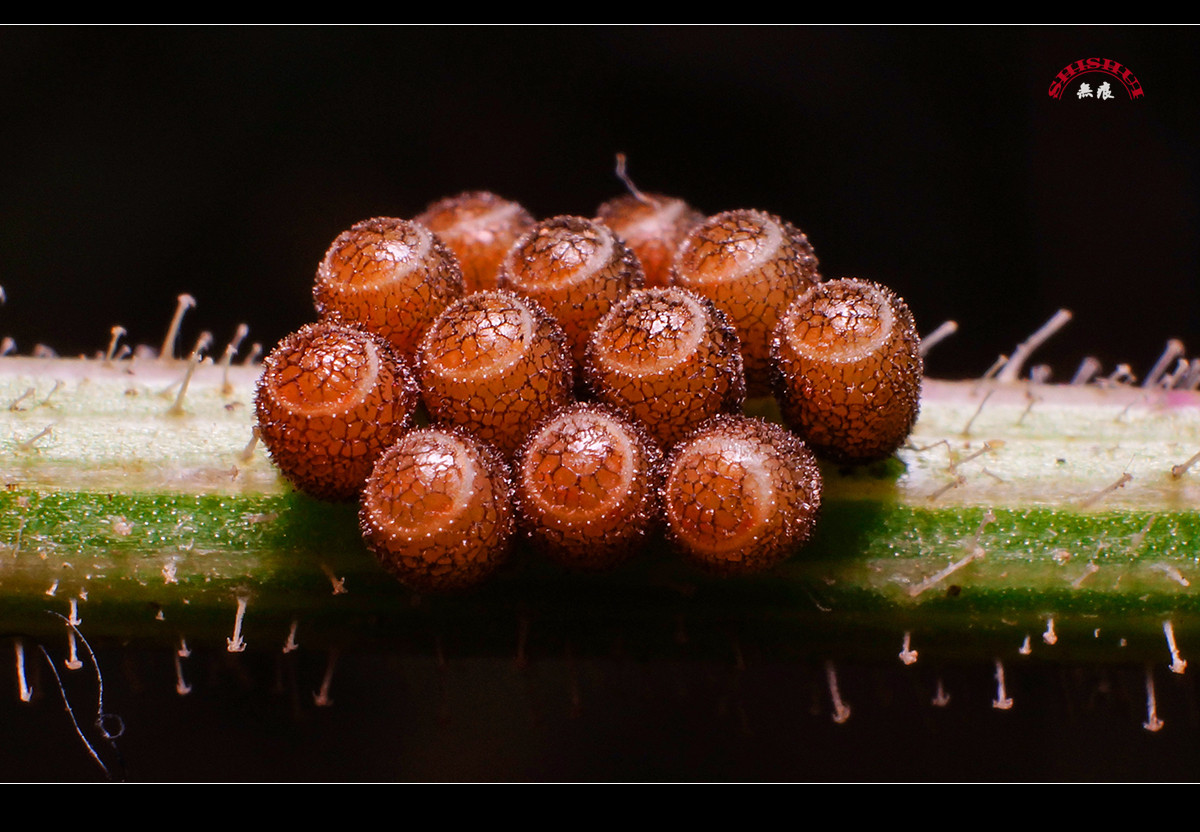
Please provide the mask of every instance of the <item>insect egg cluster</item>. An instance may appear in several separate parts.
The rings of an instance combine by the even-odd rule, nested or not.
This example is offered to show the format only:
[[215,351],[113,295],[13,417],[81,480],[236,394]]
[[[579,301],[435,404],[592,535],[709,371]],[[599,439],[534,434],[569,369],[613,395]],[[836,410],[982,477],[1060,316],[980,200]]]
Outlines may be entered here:
[[[891,291],[863,280],[824,281],[806,236],[778,217],[759,211],[731,211],[705,219],[679,200],[635,191],[633,195],[601,205],[596,220],[560,215],[535,223],[522,206],[491,194],[472,192],[435,203],[415,221],[381,217],[358,223],[335,240],[317,271],[313,298],[322,321],[288,337],[267,360],[257,399],[259,429],[276,464],[297,487],[323,499],[360,499],[360,523],[367,546],[403,583],[421,592],[460,589],[481,582],[501,568],[517,537],[568,567],[598,570],[623,560],[661,533],[686,559],[715,574],[737,574],[768,569],[794,553],[813,533],[822,500],[817,455],[846,464],[886,458],[904,441],[916,417],[922,370],[910,311]],[[745,396],[778,397],[788,428],[741,415]],[[432,426],[412,427],[418,399]]]

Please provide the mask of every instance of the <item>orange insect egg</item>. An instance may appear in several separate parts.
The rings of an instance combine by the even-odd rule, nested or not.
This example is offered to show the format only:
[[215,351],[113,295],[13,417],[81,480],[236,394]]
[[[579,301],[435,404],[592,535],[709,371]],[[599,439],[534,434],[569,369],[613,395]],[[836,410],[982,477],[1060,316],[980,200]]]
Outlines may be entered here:
[[564,336],[556,322],[534,301],[509,292],[478,292],[449,306],[438,316],[423,338],[419,347],[418,370],[425,403],[434,421],[466,429],[481,440],[495,445],[507,457],[511,457],[529,432],[541,419],[573,400],[573,371]]
[[581,217],[559,216],[541,222],[523,236],[508,253],[498,273],[498,281],[501,286],[535,299],[556,318],[566,334],[574,362],[581,366],[585,357],[589,332],[614,303],[630,291],[643,285],[643,274],[635,254],[606,226]]
[[359,518],[364,540],[386,568],[404,584],[418,591],[441,591],[463,589],[483,582],[505,563],[514,526],[508,470],[496,451],[459,431],[428,428],[409,431],[380,457],[362,493]]
[[724,314],[707,299],[679,287],[633,291],[614,306],[593,331],[585,369],[588,382],[595,397],[636,417],[664,448],[670,447],[705,420],[722,412],[739,412],[744,402],[744,375],[737,335]]
[[795,301],[780,321],[773,346],[776,370],[775,387],[785,419],[820,455],[842,463],[863,463],[890,456],[908,438],[918,414],[923,371],[914,319],[905,302],[884,286],[864,280],[842,279],[820,284]]
[[552,558],[568,566],[586,569],[607,568],[634,553],[656,522],[661,451],[639,427],[615,411],[602,406],[579,404],[563,409],[542,423],[531,435],[520,453],[516,469],[518,509],[529,537]]
[[657,194],[638,193],[619,196],[602,204],[598,209],[596,219],[614,231],[635,253],[641,262],[646,287],[667,286],[670,282],[670,267],[675,254],[689,230],[704,219],[704,215],[680,199]]
[[359,222],[336,238],[318,268],[314,290],[315,307],[322,317],[359,326],[380,335],[390,342],[406,360],[413,360],[419,339],[439,311],[464,294],[463,277],[455,256],[430,230],[414,222],[391,218],[375,218]]
[[760,211],[740,210],[715,215],[692,229],[678,251],[672,269],[672,282],[710,298],[729,318],[737,330],[744,358],[748,396],[762,396],[770,393],[770,342],[777,320],[790,302],[820,280],[817,259],[805,235],[778,217]]
[[353,328],[327,323],[311,324],[284,339],[265,359],[255,398],[259,434],[275,462],[285,476],[300,489],[321,499],[342,500],[353,498],[361,488],[377,458],[410,423],[417,400],[417,388],[412,376],[390,346],[375,336]]
[[727,575],[767,570],[789,557],[812,534],[820,507],[822,483],[815,457],[800,439],[776,424],[739,416],[717,416],[676,447],[666,463],[666,479],[663,491],[664,512],[671,541],[688,559],[710,571]]
[[496,272],[507,251],[534,223],[534,218],[520,205],[488,191],[465,192],[433,203],[414,220],[431,230],[454,251],[462,270],[467,292],[496,288]]

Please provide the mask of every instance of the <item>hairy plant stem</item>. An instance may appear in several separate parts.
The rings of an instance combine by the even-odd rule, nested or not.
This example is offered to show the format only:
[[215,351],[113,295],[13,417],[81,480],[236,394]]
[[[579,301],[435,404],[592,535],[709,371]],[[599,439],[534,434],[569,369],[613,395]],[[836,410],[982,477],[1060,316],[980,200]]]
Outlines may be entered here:
[[0,358],[0,618],[7,633],[27,633],[62,627],[46,610],[65,613],[72,598],[89,635],[160,641],[230,637],[239,600],[246,602],[245,643],[278,650],[292,621],[302,622],[310,639],[339,643],[394,637],[413,621],[435,616],[449,630],[510,641],[513,615],[536,614],[580,639],[604,638],[616,621],[643,634],[645,645],[674,638],[677,620],[734,622],[791,652],[876,650],[880,639],[859,641],[862,632],[915,632],[946,649],[987,654],[1055,621],[1060,642],[1071,633],[1076,651],[1125,660],[1144,642],[1147,655],[1162,653],[1162,623],[1171,621],[1185,633],[1200,617],[1192,582],[1200,578],[1200,470],[1179,470],[1200,448],[1200,394],[1127,388],[926,381],[920,420],[908,446],[888,462],[849,471],[827,466],[825,509],[815,540],[775,572],[746,579],[716,580],[685,567],[662,548],[602,576],[571,574],[521,551],[505,574],[476,594],[421,599],[396,584],[367,553],[357,532],[354,505],[324,505],[289,490],[260,447],[252,447],[254,368],[199,367],[180,406],[175,404],[185,364]]

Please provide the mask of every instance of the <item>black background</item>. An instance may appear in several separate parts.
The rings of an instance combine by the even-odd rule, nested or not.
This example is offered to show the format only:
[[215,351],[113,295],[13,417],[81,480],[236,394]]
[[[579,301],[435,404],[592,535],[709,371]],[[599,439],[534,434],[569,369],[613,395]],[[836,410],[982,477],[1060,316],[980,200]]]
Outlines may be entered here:
[[[311,275],[332,238],[358,219],[379,215],[413,216],[432,200],[467,189],[489,188],[523,203],[536,215],[586,214],[623,189],[613,174],[614,154],[623,150],[640,188],[682,196],[706,213],[749,206],[776,212],[808,232],[827,276],[860,276],[887,282],[908,299],[923,332],[952,317],[963,329],[928,360],[931,375],[976,376],[1062,306],[1077,319],[1039,354],[1062,379],[1088,353],[1145,372],[1170,336],[1200,350],[1196,71],[1200,37],[1195,30],[1154,28],[67,28],[11,28],[0,33],[0,279],[7,296],[0,327],[26,353],[39,341],[68,354],[103,349],[112,324],[124,324],[134,341],[159,344],[179,292],[199,300],[184,328],[189,342],[204,328],[222,342],[242,320],[267,347],[312,317]],[[1024,677],[1053,707],[1002,718],[990,709],[992,666],[976,662],[957,689],[968,710],[931,730],[927,691],[879,681],[868,667],[857,681],[911,698],[908,711],[864,707],[839,735],[827,719],[822,664],[776,671],[804,676],[783,686],[768,674],[751,687],[731,664],[639,665],[637,685],[624,685],[580,723],[556,712],[569,706],[555,680],[554,716],[460,708],[456,728],[438,732],[440,671],[426,655],[401,670],[396,657],[344,657],[335,717],[314,716],[306,694],[319,683],[324,658],[304,658],[305,731],[284,704],[233,684],[176,702],[167,655],[154,653],[153,700],[125,707],[135,729],[125,745],[134,779],[678,779],[1048,779],[1194,776],[1197,717],[1189,676],[1170,689],[1183,700],[1162,740],[1141,730],[1141,669],[1119,670],[1117,712],[1077,721],[1089,693],[1064,693],[1082,670],[1053,668]],[[57,751],[3,759],[9,779],[87,778],[98,774],[52,705],[31,714],[5,695],[5,721],[28,732],[28,749],[54,739]],[[1141,101],[1051,100],[1046,92],[1059,69],[1092,56],[1117,60],[1134,70],[1146,93]],[[524,686],[504,655],[463,672],[478,702],[523,703],[520,691],[491,700],[486,685]],[[361,708],[393,701],[380,683],[399,679],[401,699],[424,710],[363,719]],[[383,747],[384,738],[413,736],[407,757]],[[690,685],[696,714],[670,711]],[[101,656],[111,666],[136,662],[118,651]],[[639,729],[622,731],[628,701]],[[378,746],[357,754],[352,743],[373,738]]]
[[[924,333],[949,317],[960,321],[961,333],[930,357],[931,375],[978,375],[1061,306],[1076,311],[1076,320],[1040,355],[1062,379],[1087,353],[1146,372],[1170,336],[1200,345],[1196,158],[1200,131],[1193,73],[1200,37],[1190,28],[463,28],[32,28],[0,33],[0,283],[8,295],[0,326],[26,352],[42,341],[67,354],[101,349],[113,324],[124,324],[133,340],[159,344],[178,293],[191,292],[200,303],[184,329],[189,341],[205,328],[222,342],[242,320],[266,346],[313,317],[309,287],[316,264],[335,235],[359,219],[377,215],[413,216],[432,200],[466,189],[488,188],[524,203],[535,215],[586,214],[623,189],[613,174],[614,154],[624,151],[639,187],[683,196],[705,213],[750,206],[775,212],[806,230],[828,276],[860,276],[887,282],[908,299]],[[1050,99],[1048,86],[1067,63],[1090,56],[1115,58],[1136,72],[1146,96],[1132,103],[1118,86],[1113,101]]]

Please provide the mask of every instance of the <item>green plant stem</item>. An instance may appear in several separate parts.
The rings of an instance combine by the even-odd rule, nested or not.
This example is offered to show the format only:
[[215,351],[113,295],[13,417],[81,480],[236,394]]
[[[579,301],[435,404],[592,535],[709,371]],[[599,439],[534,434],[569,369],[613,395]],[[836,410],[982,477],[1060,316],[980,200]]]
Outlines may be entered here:
[[852,649],[861,631],[915,632],[950,645],[969,631],[980,653],[1058,621],[1059,633],[1076,631],[1080,650],[1143,642],[1163,656],[1161,628],[1167,619],[1186,629],[1200,618],[1192,580],[1200,580],[1200,471],[1171,474],[1200,448],[1200,397],[1196,393],[969,382],[926,382],[920,419],[909,446],[885,463],[855,470],[826,467],[825,510],[813,544],[771,574],[730,581],[695,573],[659,547],[621,569],[600,576],[569,574],[522,551],[495,584],[465,596],[418,599],[386,575],[360,543],[353,505],[323,505],[288,489],[260,446],[246,453],[252,434],[254,369],[234,368],[226,388],[220,368],[200,367],[178,412],[174,402],[185,366],[0,358],[0,466],[6,490],[0,495],[0,618],[7,633],[39,632],[62,626],[46,609],[65,613],[72,598],[91,633],[154,640],[231,637],[238,598],[247,601],[245,642],[278,649],[290,621],[304,621],[311,638],[368,640],[413,618],[436,616],[445,627],[510,641],[513,615],[533,614],[585,639],[611,621],[670,635],[676,615],[694,622],[737,621],[794,650]]

